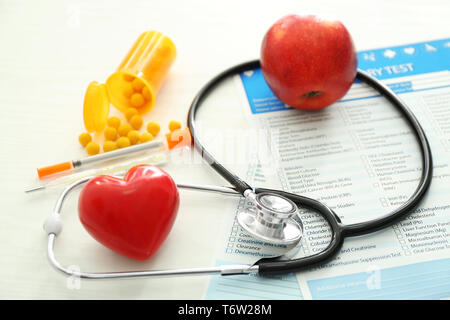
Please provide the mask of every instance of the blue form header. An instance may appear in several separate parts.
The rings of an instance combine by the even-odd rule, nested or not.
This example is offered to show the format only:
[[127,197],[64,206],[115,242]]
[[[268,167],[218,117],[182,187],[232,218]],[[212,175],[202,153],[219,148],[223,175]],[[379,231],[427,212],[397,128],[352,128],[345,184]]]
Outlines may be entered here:
[[380,49],[364,51],[358,53],[358,67],[366,71],[380,80],[412,75],[448,70],[450,69],[450,39],[431,41]]

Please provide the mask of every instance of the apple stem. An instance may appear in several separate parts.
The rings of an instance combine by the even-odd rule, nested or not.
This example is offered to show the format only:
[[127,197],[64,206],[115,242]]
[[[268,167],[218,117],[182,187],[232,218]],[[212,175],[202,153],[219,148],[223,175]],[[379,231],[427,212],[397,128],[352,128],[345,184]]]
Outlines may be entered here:
[[321,95],[323,93],[320,91],[311,91],[309,92],[304,94],[303,96],[307,98],[312,97],[316,97]]

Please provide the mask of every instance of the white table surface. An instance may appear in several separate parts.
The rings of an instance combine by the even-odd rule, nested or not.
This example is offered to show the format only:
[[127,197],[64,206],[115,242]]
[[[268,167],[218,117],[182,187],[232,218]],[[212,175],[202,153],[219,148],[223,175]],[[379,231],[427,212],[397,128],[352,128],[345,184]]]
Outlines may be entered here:
[[[37,167],[86,156],[77,141],[78,134],[84,130],[82,115],[83,95],[88,83],[93,80],[103,81],[115,69],[140,33],[151,29],[160,30],[172,38],[178,49],[178,57],[163,88],[158,96],[155,109],[145,116],[145,121],[156,120],[165,126],[172,118],[185,122],[189,104],[198,90],[209,78],[228,66],[258,57],[262,37],[270,25],[285,14],[319,13],[335,16],[346,24],[359,50],[445,38],[450,36],[450,4],[448,0],[356,1],[237,1],[173,1],[12,1],[0,0],[0,164],[0,299],[200,299],[208,286],[208,276],[194,277],[105,281],[82,281],[80,289],[70,289],[65,277],[51,269],[46,259],[46,235],[42,229],[43,222],[51,211],[58,193],[52,192],[26,195],[23,190],[32,183]],[[221,197],[194,193],[182,193],[180,210],[170,237],[155,257],[148,262],[134,262],[107,251],[88,236],[77,220],[75,198],[65,207],[64,232],[57,244],[57,255],[64,264],[80,266],[81,270],[115,270],[209,266],[214,264],[218,244],[216,238],[223,214]],[[170,165],[164,168],[178,181],[212,184],[224,184],[207,166],[195,164],[188,168]],[[190,230],[194,225],[199,231],[193,234]]]

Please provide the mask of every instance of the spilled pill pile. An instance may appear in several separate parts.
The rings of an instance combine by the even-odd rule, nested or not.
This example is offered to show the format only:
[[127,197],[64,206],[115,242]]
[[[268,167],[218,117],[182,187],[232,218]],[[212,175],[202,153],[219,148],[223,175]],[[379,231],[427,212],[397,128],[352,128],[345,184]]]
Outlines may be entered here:
[[[127,122],[122,122],[118,116],[112,116],[108,118],[106,123],[107,125],[103,132],[103,135],[105,140],[103,144],[103,152],[115,150],[118,148],[123,148],[140,143],[143,143],[151,141],[158,135],[161,129],[159,123],[152,121],[148,122],[145,127],[146,131],[141,133],[139,130],[143,127],[144,122],[137,109],[135,108],[129,108],[124,112],[124,116]],[[80,143],[85,149],[88,155],[94,155],[100,153],[100,147],[98,143],[94,141],[92,136],[89,132],[84,132],[79,135],[78,139]],[[175,120],[171,120],[168,126],[169,131],[171,132],[183,128],[180,122]]]

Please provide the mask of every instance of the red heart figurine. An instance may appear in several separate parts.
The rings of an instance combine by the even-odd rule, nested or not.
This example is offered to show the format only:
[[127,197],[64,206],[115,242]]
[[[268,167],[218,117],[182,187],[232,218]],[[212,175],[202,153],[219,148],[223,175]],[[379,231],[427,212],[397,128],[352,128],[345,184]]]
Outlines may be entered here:
[[139,165],[129,170],[123,180],[113,177],[104,175],[95,177],[86,184],[81,192],[78,204],[79,218],[86,230],[99,242],[118,253],[133,259],[142,260],[150,258],[158,249],[169,233],[175,220],[179,205],[179,194],[175,183],[167,173],[156,167],[149,165]]

